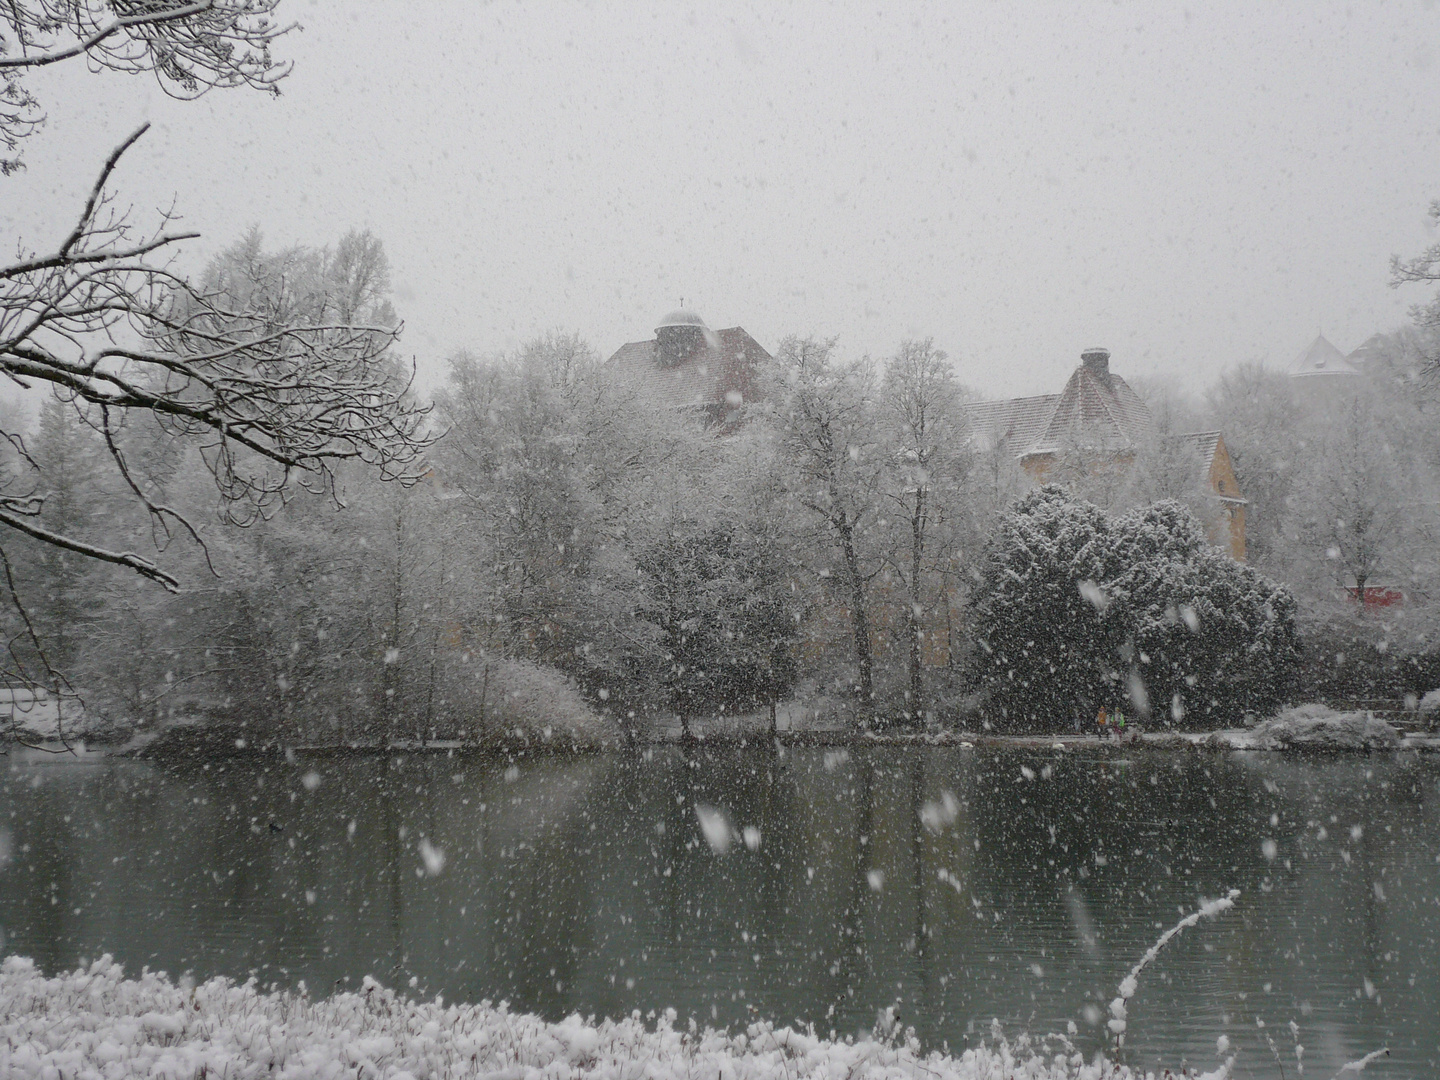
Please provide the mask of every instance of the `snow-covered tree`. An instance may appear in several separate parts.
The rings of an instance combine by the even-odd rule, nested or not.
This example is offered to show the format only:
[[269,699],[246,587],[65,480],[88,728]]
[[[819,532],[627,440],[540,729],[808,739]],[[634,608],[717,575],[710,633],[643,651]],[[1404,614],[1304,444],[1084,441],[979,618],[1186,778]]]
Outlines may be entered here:
[[1055,485],[1032,491],[1001,519],[973,609],[980,646],[974,669],[990,721],[1012,729],[1056,731],[1092,720],[1100,707],[1121,707],[1158,724],[1236,722],[1245,712],[1273,710],[1293,688],[1299,657],[1294,600],[1286,589],[1208,545],[1198,520],[1178,502],[1165,501],[1110,519],[1092,504],[1080,502]]
[[923,653],[927,619],[939,600],[946,603],[946,570],[953,554],[954,526],[964,513],[959,504],[962,485],[971,464],[961,404],[963,390],[955,378],[946,354],[927,340],[903,342],[886,366],[881,392],[887,471],[884,486],[888,516],[902,527],[893,531],[897,542],[887,546],[887,562],[900,581],[904,592],[907,682],[905,714],[914,721],[926,713]]
[[[1433,388],[1440,385],[1440,315],[1440,293],[1431,299],[1417,303],[1411,310],[1412,320],[1422,336],[1418,339],[1423,349],[1420,356],[1419,373]],[[1407,259],[1397,255],[1391,259],[1391,287],[1409,284],[1440,284],[1440,243],[1435,243],[1417,256]],[[1430,204],[1429,217],[1436,222],[1440,222],[1440,198]]]
[[633,676],[656,686],[666,706],[680,718],[683,732],[690,734],[690,719],[702,710],[720,708],[734,711],[772,704],[787,693],[796,673],[790,648],[796,636],[785,565],[766,530],[746,528],[746,523],[722,518],[708,523],[672,517],[661,523],[655,540],[636,553],[636,565],[643,581],[639,617],[657,630],[651,648],[631,659]]
[[471,595],[459,620],[474,630],[477,645],[497,655],[517,656],[558,667],[597,689],[620,672],[622,657],[633,650],[635,574],[628,537],[637,524],[666,517],[679,493],[697,488],[699,448],[715,438],[688,428],[679,417],[644,409],[634,399],[633,389],[611,379],[588,346],[576,336],[551,334],[529,343],[510,356],[483,358],[459,354],[436,404],[449,433],[435,454],[437,480],[457,501],[452,512],[464,523]]
[[868,361],[841,363],[834,358],[835,340],[789,337],[780,343],[768,381],[765,414],[777,435],[782,458],[789,467],[795,500],[820,527],[823,544],[837,553],[855,660],[855,694],[862,723],[869,723],[875,708],[874,663],[869,609],[869,584],[879,571],[874,535],[885,463],[882,430],[875,412],[875,375]]
[[1287,376],[1256,363],[1245,363],[1226,371],[1208,393],[1209,423],[1223,431],[1240,490],[1246,498],[1246,539],[1248,560],[1275,573],[1283,572],[1290,543],[1285,536],[1290,497],[1305,451],[1301,429],[1305,415]]
[[1294,688],[1299,652],[1294,600],[1287,589],[1210,545],[1198,520],[1180,502],[1164,501],[1123,514],[1111,525],[1112,576],[1100,586],[1105,615],[1123,636],[1118,657],[1124,692],[1131,707],[1158,725],[1229,725],[1248,712],[1264,715],[1283,703]]
[[1124,639],[1114,621],[1106,619],[1100,591],[1114,572],[1110,521],[1096,505],[1074,499],[1060,486],[1046,485],[1024,495],[998,522],[972,600],[971,616],[977,641],[973,670],[978,687],[984,692],[986,715],[990,723],[1007,730],[1062,731],[1094,717],[1100,706],[1114,700],[1117,690],[1118,647]]
[[173,98],[194,99],[215,88],[250,87],[278,94],[278,82],[288,74],[291,65],[271,57],[270,44],[295,27],[273,18],[279,0],[210,0],[201,4],[182,0],[149,0],[141,4],[104,0],[10,0],[0,8],[0,150],[15,157],[0,157],[0,176],[23,166],[18,153],[22,142],[43,127],[44,111],[24,80],[31,71],[78,59],[93,67],[131,74],[151,72],[164,92]]

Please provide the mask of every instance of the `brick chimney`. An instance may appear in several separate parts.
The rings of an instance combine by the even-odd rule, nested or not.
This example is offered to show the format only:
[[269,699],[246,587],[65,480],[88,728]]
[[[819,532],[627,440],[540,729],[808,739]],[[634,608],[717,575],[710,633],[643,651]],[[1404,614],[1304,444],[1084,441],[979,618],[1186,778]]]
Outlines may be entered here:
[[1092,347],[1082,351],[1082,363],[1095,376],[1108,383],[1109,375],[1108,363],[1110,356],[1109,350],[1102,347]]

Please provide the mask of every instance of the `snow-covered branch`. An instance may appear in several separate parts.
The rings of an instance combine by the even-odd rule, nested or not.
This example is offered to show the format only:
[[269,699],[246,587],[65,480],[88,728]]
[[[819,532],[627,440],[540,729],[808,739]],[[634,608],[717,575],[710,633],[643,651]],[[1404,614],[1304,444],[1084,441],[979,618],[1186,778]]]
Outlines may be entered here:
[[[128,476],[123,457],[111,437],[125,415],[149,415],[169,437],[194,441],[213,475],[227,518],[245,525],[286,496],[294,480],[334,495],[333,465],[353,458],[374,466],[387,478],[411,481],[421,474],[426,409],[409,399],[410,378],[390,353],[398,329],[306,320],[299,313],[280,310],[257,288],[241,301],[218,290],[197,288],[167,265],[146,258],[186,237],[160,229],[139,238],[125,215],[114,213],[105,187],[123,153],[145,133],[143,126],[111,152],[73,230],[51,254],[23,258],[0,271],[0,370],[23,387],[48,383],[61,398],[99,411],[115,467],[167,533],[172,521],[198,540],[198,532],[177,513],[146,498]],[[50,544],[127,567],[173,589],[176,580],[139,556],[95,547],[27,520],[44,502],[32,470],[10,477],[0,523]]]

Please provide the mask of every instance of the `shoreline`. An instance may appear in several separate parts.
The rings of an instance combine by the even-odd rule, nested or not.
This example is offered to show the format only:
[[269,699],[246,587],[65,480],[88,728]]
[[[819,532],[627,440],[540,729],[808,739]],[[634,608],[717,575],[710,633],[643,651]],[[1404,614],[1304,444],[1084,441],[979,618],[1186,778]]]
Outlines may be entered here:
[[929,748],[1049,750],[1102,758],[1120,756],[1137,749],[1218,753],[1234,752],[1326,755],[1407,752],[1440,753],[1440,732],[1400,732],[1392,745],[1255,744],[1253,729],[1240,728],[1195,732],[1137,732],[1118,741],[1093,734],[1035,735],[959,731],[919,732],[860,732],[833,729],[703,733],[688,739],[663,733],[642,739],[595,743],[550,741],[480,743],[446,740],[335,744],[269,743],[239,747],[214,745],[214,740],[172,738],[155,747],[164,735],[123,745],[87,744],[83,738],[72,739],[68,748],[60,743],[11,743],[0,749],[2,755],[23,752],[60,759],[119,757],[170,763],[195,757],[197,750],[208,750],[207,761],[305,757],[322,758],[387,754],[460,756],[469,758],[576,757],[674,747],[696,750],[774,747],[780,750],[816,748],[852,749],[925,747]]

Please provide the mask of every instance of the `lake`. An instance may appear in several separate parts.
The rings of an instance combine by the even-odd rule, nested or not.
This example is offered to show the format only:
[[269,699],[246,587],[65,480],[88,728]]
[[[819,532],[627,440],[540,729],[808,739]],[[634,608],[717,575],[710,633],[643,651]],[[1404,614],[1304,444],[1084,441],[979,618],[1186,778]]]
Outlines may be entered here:
[[574,1012],[610,1016],[670,1008],[703,1024],[739,1026],[754,1016],[843,1035],[872,1029],[878,1009],[895,1004],[926,1045],[955,1051],[988,1036],[995,1018],[1009,1035],[1068,1030],[1087,1056],[1106,1043],[1106,1007],[1123,975],[1165,928],[1230,887],[1243,891],[1234,911],[1184,931],[1141,976],[1123,1057],[1133,1064],[1214,1067],[1218,1035],[1239,1049],[1238,1075],[1280,1076],[1269,1040],[1293,1078],[1295,1022],[1309,1075],[1330,1076],[1343,1063],[1385,1044],[1393,1057],[1370,1067],[1376,1077],[1436,1074],[1440,1057],[1440,759],[1410,754],[1332,757],[1160,752],[944,748],[804,749],[760,745],[505,760],[437,754],[230,760],[205,766],[12,755],[0,773],[0,919],[4,952],[31,956],[48,972],[109,952],[126,965],[327,991],[370,975],[417,995],[500,1000],[555,1020]]

